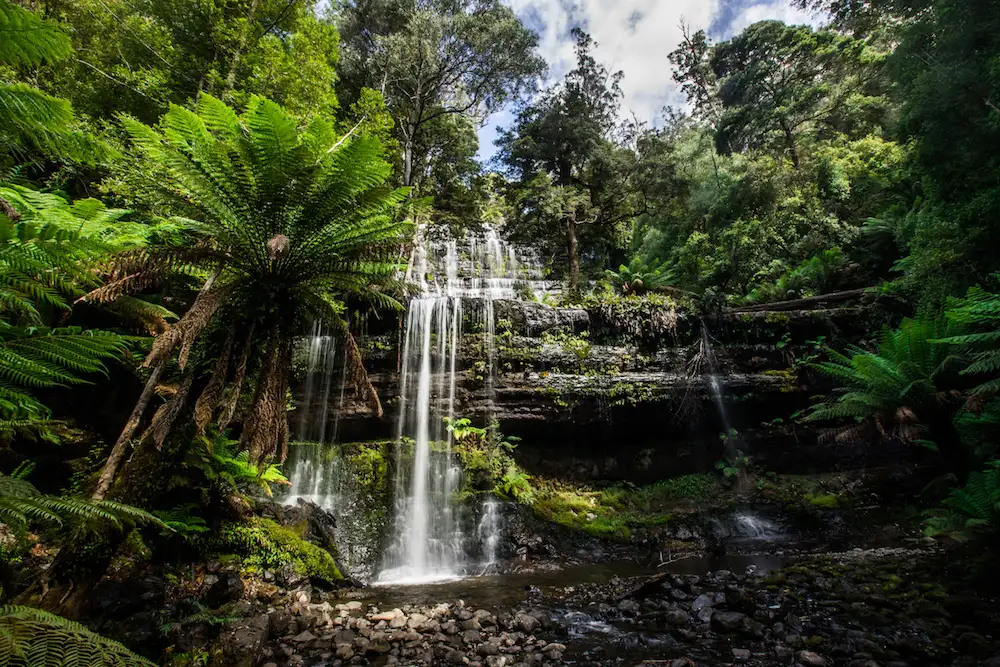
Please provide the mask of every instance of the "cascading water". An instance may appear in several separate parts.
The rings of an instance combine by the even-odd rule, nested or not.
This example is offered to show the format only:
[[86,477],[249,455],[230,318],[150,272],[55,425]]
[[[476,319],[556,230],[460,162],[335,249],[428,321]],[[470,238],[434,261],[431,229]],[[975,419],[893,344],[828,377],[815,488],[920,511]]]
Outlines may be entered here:
[[732,432],[726,408],[721,384],[718,375],[718,363],[707,328],[702,322],[701,331],[700,354],[704,362],[708,382],[724,428],[724,432],[727,436]]
[[[340,477],[336,459],[327,463],[325,459],[324,445],[335,441],[335,433],[328,433],[328,422],[331,393],[334,389],[335,365],[337,353],[337,341],[320,326],[315,325],[312,336],[306,340],[306,354],[307,372],[299,418],[295,422],[294,440],[298,443],[290,452],[291,484],[284,503],[294,505],[301,499],[314,503],[326,509],[334,506],[340,491]],[[337,389],[342,406],[344,382],[341,375]],[[340,410],[334,412],[335,430]]]
[[495,568],[503,528],[500,504],[496,499],[490,498],[483,503],[480,520],[477,529],[477,536],[482,547],[483,557],[481,565],[481,574],[488,574]]
[[493,300],[517,298],[519,284],[541,277],[537,265],[522,266],[512,248],[503,243],[496,229],[487,228],[482,236],[471,236],[466,250],[460,255],[456,240],[430,241],[424,228],[418,236],[406,279],[420,287],[420,295],[410,300],[403,344],[400,392],[399,436],[393,537],[384,555],[379,583],[417,583],[458,577],[466,567],[466,541],[460,509],[453,502],[453,494],[460,488],[462,475],[452,456],[452,433],[445,428],[445,418],[455,418],[456,361],[461,343],[463,315],[479,314],[485,337],[485,380],[488,402],[491,409],[495,360]]

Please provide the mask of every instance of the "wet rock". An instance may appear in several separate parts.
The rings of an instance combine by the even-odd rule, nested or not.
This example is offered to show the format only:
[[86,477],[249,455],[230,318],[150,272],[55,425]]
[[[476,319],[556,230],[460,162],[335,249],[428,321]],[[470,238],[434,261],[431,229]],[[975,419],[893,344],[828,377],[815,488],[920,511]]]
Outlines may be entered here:
[[829,667],[833,664],[828,659],[812,651],[806,651],[798,651],[795,656],[796,662],[806,667]]
[[728,633],[749,632],[752,628],[750,619],[744,614],[739,612],[718,611],[713,614],[711,621],[713,627],[719,631]]
[[345,660],[351,660],[355,654],[354,650],[351,646],[347,644],[343,644],[336,648],[335,654],[338,659]]
[[687,625],[690,621],[690,616],[682,610],[678,609],[667,610],[665,616],[665,620],[669,625],[678,627]]
[[751,652],[746,649],[735,648],[731,650],[734,661],[739,662],[746,662],[750,660],[751,656]]
[[715,603],[714,596],[707,594],[701,594],[691,603],[691,612],[696,613],[706,607],[712,607]]
[[514,622],[515,627],[526,634],[531,634],[541,627],[541,622],[531,615],[524,613],[520,613],[515,617]]
[[639,603],[633,599],[628,598],[622,600],[618,603],[617,608],[624,613],[634,615],[639,613],[640,609]]
[[451,664],[464,664],[466,659],[466,655],[462,652],[457,650],[451,650],[446,653],[445,658],[446,661]]

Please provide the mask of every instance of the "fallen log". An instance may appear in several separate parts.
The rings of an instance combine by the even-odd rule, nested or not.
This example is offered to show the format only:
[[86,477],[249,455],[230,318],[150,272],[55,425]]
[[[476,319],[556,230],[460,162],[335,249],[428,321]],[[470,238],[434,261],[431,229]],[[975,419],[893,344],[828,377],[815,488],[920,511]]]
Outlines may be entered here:
[[860,288],[792,300],[763,304],[758,304],[729,309],[726,313],[743,313],[771,311],[809,310],[811,306],[818,306],[850,300],[863,296],[870,288]]

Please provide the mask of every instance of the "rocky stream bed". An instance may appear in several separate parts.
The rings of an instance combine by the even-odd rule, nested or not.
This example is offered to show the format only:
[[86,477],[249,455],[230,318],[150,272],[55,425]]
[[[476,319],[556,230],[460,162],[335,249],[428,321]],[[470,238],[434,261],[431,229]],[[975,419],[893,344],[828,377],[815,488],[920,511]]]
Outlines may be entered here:
[[701,558],[679,559],[651,574],[618,575],[606,566],[588,580],[566,583],[579,575],[482,577],[414,589],[371,588],[319,591],[305,581],[282,588],[272,584],[247,585],[232,573],[216,573],[213,586],[240,598],[228,608],[242,618],[226,623],[214,645],[221,664],[272,667],[362,665],[465,665],[489,667],[635,665],[772,665],[814,667],[841,665],[849,667],[1000,666],[1000,616],[996,602],[982,586],[950,576],[950,555],[932,544],[916,541],[904,548],[857,549],[838,553],[788,555],[786,566],[769,571],[767,558],[758,567],[753,556],[742,571],[715,569],[699,574],[691,572],[711,564]]

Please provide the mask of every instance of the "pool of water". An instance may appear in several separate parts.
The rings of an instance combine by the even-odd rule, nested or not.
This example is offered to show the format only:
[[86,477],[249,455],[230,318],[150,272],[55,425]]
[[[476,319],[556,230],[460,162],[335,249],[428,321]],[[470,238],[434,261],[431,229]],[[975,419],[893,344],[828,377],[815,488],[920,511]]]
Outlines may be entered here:
[[406,605],[428,605],[461,600],[467,605],[497,611],[511,608],[524,601],[528,590],[537,587],[545,597],[559,598],[562,590],[584,584],[599,584],[608,582],[615,578],[642,577],[665,571],[681,574],[703,574],[722,569],[741,573],[752,567],[760,574],[782,567],[786,561],[783,556],[772,554],[747,554],[712,557],[700,555],[677,559],[660,567],[652,567],[632,561],[619,561],[596,564],[578,565],[550,571],[463,577],[448,581],[408,584],[382,584],[365,589],[359,599],[371,602],[383,608],[391,608]]

